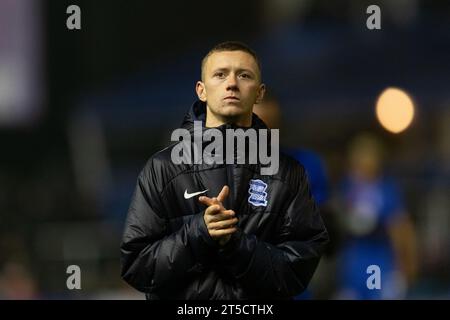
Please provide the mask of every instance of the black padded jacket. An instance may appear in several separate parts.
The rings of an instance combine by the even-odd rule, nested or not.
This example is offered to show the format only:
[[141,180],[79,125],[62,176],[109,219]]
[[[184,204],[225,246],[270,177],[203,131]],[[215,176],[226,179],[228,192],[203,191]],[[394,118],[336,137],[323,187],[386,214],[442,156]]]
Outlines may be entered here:
[[[121,276],[129,285],[146,294],[147,299],[256,299],[261,298],[288,299],[302,292],[307,286],[315,270],[328,239],[328,234],[310,192],[306,174],[302,165],[292,158],[280,153],[278,173],[271,175],[261,175],[260,164],[174,164],[171,160],[171,151],[175,144],[153,155],[140,173],[127,215],[121,246]],[[186,199],[183,195],[208,190],[201,195],[217,196],[224,185],[230,186],[230,194],[224,202],[224,208],[235,210],[239,228],[223,248],[209,236],[203,217],[206,207],[198,201],[198,196]],[[193,131],[193,120],[202,121],[204,130],[206,105],[198,100],[185,117],[182,127]],[[253,113],[252,127],[256,129],[268,129],[263,122]],[[263,191],[263,202],[256,202],[262,197],[252,199],[254,190]],[[223,132],[234,127],[227,124],[217,128]]]

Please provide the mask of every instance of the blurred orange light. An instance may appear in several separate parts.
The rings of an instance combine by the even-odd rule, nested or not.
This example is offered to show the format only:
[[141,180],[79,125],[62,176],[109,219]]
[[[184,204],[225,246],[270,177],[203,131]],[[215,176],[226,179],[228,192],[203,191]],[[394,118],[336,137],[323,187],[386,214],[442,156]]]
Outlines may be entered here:
[[381,125],[387,130],[394,133],[399,133],[405,130],[411,123],[414,117],[414,104],[412,98],[403,90],[391,87],[383,91],[378,98],[376,105],[376,116]]

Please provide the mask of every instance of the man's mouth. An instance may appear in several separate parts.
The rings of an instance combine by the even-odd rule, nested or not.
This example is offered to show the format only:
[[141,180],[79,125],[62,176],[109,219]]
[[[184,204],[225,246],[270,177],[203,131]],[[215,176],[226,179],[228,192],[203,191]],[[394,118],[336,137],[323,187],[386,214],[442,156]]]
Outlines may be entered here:
[[224,100],[231,101],[237,101],[241,100],[237,97],[233,96],[228,96],[224,98]]

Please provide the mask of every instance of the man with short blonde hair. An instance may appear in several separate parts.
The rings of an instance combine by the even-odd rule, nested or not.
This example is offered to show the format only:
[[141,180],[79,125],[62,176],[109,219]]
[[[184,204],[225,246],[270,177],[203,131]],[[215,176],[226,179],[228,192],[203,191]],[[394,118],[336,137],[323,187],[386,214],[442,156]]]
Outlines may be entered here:
[[[262,163],[211,163],[203,161],[196,163],[174,163],[171,159],[171,153],[180,143],[175,143],[152,156],[140,173],[127,217],[121,248],[122,278],[135,288],[146,293],[147,299],[238,299],[261,298],[289,299],[305,290],[316,268],[325,245],[328,241],[328,235],[310,191],[304,168],[295,160],[283,154],[279,154],[279,170],[270,176],[261,174]],[[225,135],[231,128],[244,134],[249,130],[268,130],[267,126],[252,112],[253,105],[263,98],[265,90],[257,57],[247,46],[237,42],[227,42],[215,46],[202,60],[202,76],[195,86],[198,99],[184,118],[182,128],[194,133],[194,123],[200,123],[202,133],[214,130]],[[227,156],[235,157],[236,149],[226,149]],[[212,141],[202,141],[202,147],[207,147]]]

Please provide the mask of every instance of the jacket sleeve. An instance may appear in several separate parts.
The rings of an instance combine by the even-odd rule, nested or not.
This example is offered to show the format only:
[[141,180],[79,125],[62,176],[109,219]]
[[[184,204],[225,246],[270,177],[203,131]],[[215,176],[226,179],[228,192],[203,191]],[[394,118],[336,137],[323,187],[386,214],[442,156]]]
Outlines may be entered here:
[[189,277],[189,273],[201,266],[203,260],[207,259],[210,248],[216,245],[208,233],[203,218],[203,211],[195,214],[175,232],[170,232],[166,214],[161,203],[160,195],[157,186],[164,185],[160,180],[160,175],[156,175],[151,160],[140,174],[128,212],[121,245],[121,276],[125,281],[138,290],[149,294],[155,298],[170,298],[170,294],[173,294],[178,282]]
[[305,290],[317,266],[325,246],[329,242],[328,234],[310,192],[304,168],[299,166],[291,173],[295,175],[295,186],[293,194],[289,197],[282,214],[280,226],[277,231],[274,242],[270,243],[259,240],[255,235],[247,234],[241,231],[234,233],[231,239],[224,248],[220,249],[220,256],[225,266],[226,271],[231,273],[242,285],[246,289],[257,297],[287,298],[295,296]]

